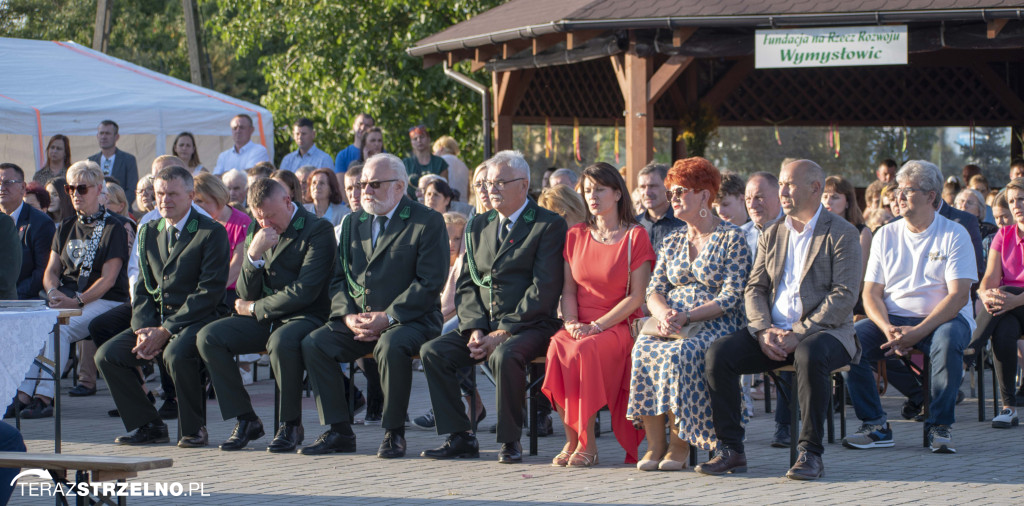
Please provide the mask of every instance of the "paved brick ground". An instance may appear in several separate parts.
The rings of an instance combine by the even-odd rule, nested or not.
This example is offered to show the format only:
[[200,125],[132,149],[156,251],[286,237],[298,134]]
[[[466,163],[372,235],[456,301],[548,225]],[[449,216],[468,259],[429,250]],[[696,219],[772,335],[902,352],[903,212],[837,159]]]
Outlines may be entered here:
[[[481,431],[482,454],[479,460],[433,461],[417,457],[421,450],[438,446],[444,439],[431,432],[407,429],[409,458],[385,462],[374,456],[384,432],[378,427],[357,425],[358,454],[313,457],[268,454],[265,450],[270,434],[237,453],[219,451],[216,446],[229,435],[235,421],[222,421],[216,401],[208,403],[211,448],[181,450],[169,444],[151,447],[124,447],[111,444],[114,438],[125,433],[120,421],[105,414],[114,405],[103,383],[96,397],[64,398],[63,448],[66,453],[173,457],[175,466],[168,470],[145,472],[132,481],[157,482],[202,482],[208,497],[132,498],[132,504],[424,504],[567,503],[574,504],[823,503],[945,503],[1024,504],[1024,429],[997,430],[977,421],[976,399],[970,397],[958,408],[954,436],[958,455],[934,455],[921,446],[921,425],[899,419],[900,399],[890,395],[883,399],[887,411],[900,420],[892,421],[897,443],[894,448],[865,451],[847,450],[837,443],[826,446],[826,478],[816,482],[794,482],[783,477],[788,467],[788,450],[768,447],[775,422],[759,408],[747,431],[748,474],[711,478],[687,470],[675,473],[641,473],[623,463],[624,453],[607,431],[598,441],[602,463],[594,469],[566,469],[549,467],[550,460],[564,442],[560,426],[553,437],[541,438],[539,454],[520,465],[501,465],[496,462],[497,447],[491,434]],[[30,452],[53,452],[53,420],[24,420],[23,429]],[[267,425],[272,424],[273,385],[261,367],[262,380],[250,387],[257,411]],[[416,417],[430,407],[424,376],[416,373],[410,416]],[[310,443],[321,431],[313,399],[304,399],[305,439]],[[52,504],[52,499],[22,497],[16,488],[11,505]],[[478,375],[486,404],[492,413],[494,388]],[[496,418],[489,414],[482,427],[492,425]],[[851,418],[848,428],[852,432],[860,423]],[[172,439],[177,423],[169,422]]]

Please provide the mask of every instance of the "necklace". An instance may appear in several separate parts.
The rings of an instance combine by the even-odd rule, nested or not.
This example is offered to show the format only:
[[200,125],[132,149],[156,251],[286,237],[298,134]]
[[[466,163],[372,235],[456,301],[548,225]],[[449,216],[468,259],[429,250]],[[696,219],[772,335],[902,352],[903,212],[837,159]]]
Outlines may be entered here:
[[604,243],[608,243],[612,241],[617,233],[622,229],[619,225],[615,229],[609,230],[603,233],[598,231],[595,226],[594,234],[598,241]]
[[696,227],[692,227],[688,230],[687,234],[687,238],[691,243],[695,243],[699,242],[703,243],[710,235],[712,235],[717,227],[718,223],[716,221],[712,226],[710,231],[706,233],[701,233],[697,231]]

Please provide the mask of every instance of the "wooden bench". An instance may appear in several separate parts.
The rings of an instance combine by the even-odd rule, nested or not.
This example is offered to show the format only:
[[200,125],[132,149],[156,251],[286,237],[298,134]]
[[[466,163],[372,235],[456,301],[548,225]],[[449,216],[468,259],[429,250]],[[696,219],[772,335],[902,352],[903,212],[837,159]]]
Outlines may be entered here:
[[[66,489],[73,486],[67,482],[67,471],[76,470],[75,484],[111,481],[123,482],[128,478],[136,477],[139,471],[167,468],[173,466],[173,459],[166,458],[107,456],[11,452],[0,452],[0,467],[15,468],[33,468],[46,470],[55,482],[62,485]],[[109,496],[77,497],[77,504],[126,504],[127,497],[114,495]]]

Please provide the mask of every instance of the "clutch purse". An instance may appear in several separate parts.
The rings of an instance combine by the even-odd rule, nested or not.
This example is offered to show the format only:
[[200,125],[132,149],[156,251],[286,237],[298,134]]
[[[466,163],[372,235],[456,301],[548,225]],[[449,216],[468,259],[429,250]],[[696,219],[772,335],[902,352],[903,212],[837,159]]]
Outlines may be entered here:
[[701,329],[704,323],[700,322],[693,322],[685,326],[677,333],[665,333],[660,330],[660,321],[654,317],[646,317],[636,321],[640,328],[638,335],[643,335],[673,339],[685,339],[695,336]]

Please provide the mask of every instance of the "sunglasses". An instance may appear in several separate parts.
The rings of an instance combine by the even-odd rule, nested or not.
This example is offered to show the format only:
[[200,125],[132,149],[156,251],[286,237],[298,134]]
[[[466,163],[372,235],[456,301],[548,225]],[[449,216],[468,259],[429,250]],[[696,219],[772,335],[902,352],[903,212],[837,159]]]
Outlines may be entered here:
[[362,189],[366,189],[368,185],[371,188],[375,190],[380,189],[381,185],[385,183],[395,182],[398,179],[388,179],[390,180],[367,181],[358,181],[358,186]]
[[683,196],[693,191],[693,190],[685,187],[681,187],[677,186],[669,190],[668,193],[670,200],[682,199]]
[[69,194],[76,193],[83,195],[87,194],[90,186],[85,184],[73,185],[69,185],[65,184],[64,187],[65,192]]

